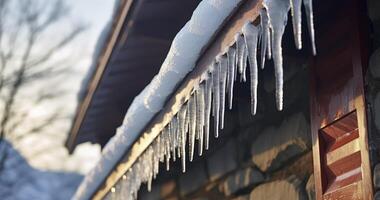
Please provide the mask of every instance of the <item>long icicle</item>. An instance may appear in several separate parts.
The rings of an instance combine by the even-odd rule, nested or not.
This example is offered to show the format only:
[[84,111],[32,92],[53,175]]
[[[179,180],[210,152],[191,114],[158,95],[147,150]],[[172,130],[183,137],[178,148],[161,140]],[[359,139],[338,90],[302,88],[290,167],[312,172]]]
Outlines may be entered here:
[[196,100],[196,95],[197,94],[193,93],[189,100],[189,140],[189,160],[191,161],[193,160],[194,152],[194,148],[196,133],[196,117],[197,117],[196,113],[197,109]]
[[205,93],[204,95],[205,88],[204,90],[205,84],[204,86],[205,82],[201,83],[197,92],[197,131],[199,136],[198,143],[198,153],[200,156],[203,154],[203,150],[204,132],[205,106],[205,98],[204,100]]
[[261,69],[264,69],[265,65],[265,58],[268,53],[268,57],[270,58],[271,51],[270,38],[270,33],[269,20],[266,9],[261,9],[260,12],[260,18],[261,24],[260,22],[261,30]]
[[220,86],[219,82],[220,78],[220,68],[218,63],[214,63],[213,68],[214,66],[213,75],[213,98],[213,107],[214,125],[214,136],[217,138],[219,135],[219,118],[220,100],[220,96],[219,94]]
[[226,86],[227,74],[227,70],[228,60],[226,55],[222,55],[220,58],[219,62],[220,68],[220,78],[219,82],[220,86],[219,92],[220,98],[220,110],[219,108],[220,116],[220,129],[223,129],[224,127],[225,106],[225,102]]
[[287,18],[290,7],[289,1],[277,0],[265,0],[264,3],[265,8],[267,9],[270,23],[270,27],[272,32],[272,49],[275,69],[276,85],[276,103],[277,109],[281,111],[283,108],[283,69],[282,44],[282,38],[285,28],[287,22]]
[[243,57],[241,58],[244,58],[240,61],[243,66],[243,70],[242,74],[241,79],[242,82],[246,82],[247,78],[246,79],[247,64],[248,50],[245,44],[244,38],[242,35],[244,48],[243,53]]
[[186,170],[186,130],[185,130],[187,114],[187,104],[186,104],[182,106],[180,111],[179,114],[179,125],[180,141],[180,145],[181,149],[180,154],[181,152],[182,168],[182,172],[185,172]]
[[213,83],[212,76],[209,72],[205,72],[207,73],[207,78],[205,81],[206,86],[205,103],[205,149],[207,150],[209,147],[209,138],[210,126],[210,122],[212,101],[212,97]]
[[236,50],[234,47],[230,47],[228,50],[227,54],[228,58],[228,77],[227,81],[228,87],[227,85],[228,91],[228,103],[230,111],[232,109],[233,99],[233,93],[235,77],[235,71],[236,61],[235,63],[236,55]]
[[238,70],[241,77],[240,79],[242,80],[243,78],[244,63],[246,60],[244,50],[245,52],[245,47],[244,40],[243,36],[240,34],[239,33],[236,37],[237,53],[237,58]]
[[315,36],[313,14],[313,9],[312,0],[303,0],[303,3],[305,8],[307,20],[308,28],[309,33],[312,46],[312,50],[314,56],[315,55],[317,54],[316,49],[315,40]]
[[257,103],[257,93],[258,77],[257,56],[257,47],[259,32],[259,28],[250,23],[246,23],[243,28],[243,32],[248,51],[249,53],[248,58],[250,66],[251,96],[251,111],[252,115],[256,115]]
[[293,28],[293,31],[295,43],[297,49],[301,49],[302,47],[302,29],[301,25],[302,21],[302,11],[301,13],[302,0],[290,0],[291,12]]

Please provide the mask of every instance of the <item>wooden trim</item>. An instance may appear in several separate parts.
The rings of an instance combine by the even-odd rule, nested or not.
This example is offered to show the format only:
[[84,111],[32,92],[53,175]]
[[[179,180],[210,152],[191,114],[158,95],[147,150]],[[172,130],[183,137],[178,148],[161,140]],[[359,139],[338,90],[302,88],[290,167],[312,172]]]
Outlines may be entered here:
[[96,71],[90,82],[88,86],[88,91],[83,101],[79,105],[77,114],[74,121],[67,140],[66,145],[70,153],[72,153],[75,147],[75,142],[79,131],[83,122],[85,116],[89,107],[95,92],[100,82],[108,63],[117,42],[118,41],[124,26],[124,24],[128,19],[129,12],[132,7],[134,0],[125,0],[121,4],[121,10],[119,16],[118,16],[113,29],[103,53],[100,59],[96,68]]
[[[313,65],[311,69],[310,99],[311,127],[313,146],[313,154],[316,197],[319,200],[334,199],[354,199],[373,200],[373,195],[372,180],[369,156],[367,123],[366,114],[363,72],[367,67],[368,57],[368,28],[362,1],[358,0],[347,0],[345,5],[339,8],[344,15],[339,15],[339,18],[329,18],[330,22],[323,22],[324,28],[339,30],[334,26],[344,25],[341,34],[347,35],[340,42],[339,47],[330,49],[334,44],[333,41],[338,41],[336,37],[341,37],[339,34],[332,36],[319,37],[317,32],[317,40],[320,46],[326,47],[324,54],[313,59]],[[323,133],[322,129],[335,123],[347,115],[356,114],[357,124],[358,136],[353,136],[344,140],[352,140],[358,143],[350,147],[343,145],[349,143],[342,143],[339,148],[345,148],[349,150],[350,154],[346,154],[346,158],[356,158],[350,162],[353,168],[349,168],[341,161],[342,167],[339,172],[349,169],[349,175],[352,179],[341,185],[332,185],[329,170],[324,170],[323,163],[326,163],[326,155],[332,149],[326,149],[325,139],[321,134]],[[356,168],[352,162],[358,162],[359,168]],[[344,156],[342,152],[339,157]],[[346,13],[352,13],[347,16]]]
[[258,18],[260,9],[262,9],[262,0],[249,0],[243,4],[226,19],[224,24],[214,37],[214,39],[210,41],[208,47],[200,57],[194,70],[187,76],[179,87],[166,104],[163,110],[157,115],[153,119],[144,130],[139,139],[135,141],[130,150],[127,151],[126,154],[104,182],[96,194],[94,194],[93,199],[98,200],[102,199],[129,169],[137,159],[153,141],[159,134],[164,127],[170,122],[172,118],[179,110],[181,106],[189,97],[192,92],[194,87],[200,80],[201,76],[208,68],[212,63],[217,55],[222,52],[234,42],[234,37],[236,33],[240,32],[244,24],[247,20],[252,21]]

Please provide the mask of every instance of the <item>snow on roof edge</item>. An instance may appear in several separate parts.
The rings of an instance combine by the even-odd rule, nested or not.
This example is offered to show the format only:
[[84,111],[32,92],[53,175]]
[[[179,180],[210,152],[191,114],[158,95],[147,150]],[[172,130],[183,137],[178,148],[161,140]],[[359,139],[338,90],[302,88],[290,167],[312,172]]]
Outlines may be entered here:
[[127,112],[122,125],[118,130],[116,135],[112,137],[103,150],[101,159],[95,167],[90,171],[82,182],[72,199],[90,199],[120,160],[139,137],[143,130],[149,122],[163,107],[165,102],[174,91],[176,87],[188,73],[192,71],[202,51],[206,46],[230,14],[236,8],[242,0],[231,0],[227,1],[221,0],[203,0],[194,11],[192,17],[178,33],[173,41],[169,52],[158,73],[151,82],[133,101]]

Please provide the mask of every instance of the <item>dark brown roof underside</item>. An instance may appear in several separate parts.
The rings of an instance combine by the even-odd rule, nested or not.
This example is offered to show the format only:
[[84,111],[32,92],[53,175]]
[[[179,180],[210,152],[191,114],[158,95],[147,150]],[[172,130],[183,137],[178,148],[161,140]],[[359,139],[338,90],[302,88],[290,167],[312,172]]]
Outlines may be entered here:
[[[94,143],[98,143],[104,146],[107,141],[114,135],[117,127],[121,125],[122,121],[127,110],[134,99],[158,72],[160,67],[166,56],[175,35],[190,18],[193,11],[200,1],[198,0],[184,0],[180,1],[176,0],[143,0],[134,2],[125,21],[104,71],[100,79],[97,83],[92,82],[90,87],[96,86],[96,90],[92,96],[89,104],[82,119],[77,115],[74,123],[80,124],[79,131],[71,130],[68,142],[69,149],[72,150],[77,144],[89,141]],[[83,109],[83,102],[78,110]],[[73,142],[70,145],[70,138]]]

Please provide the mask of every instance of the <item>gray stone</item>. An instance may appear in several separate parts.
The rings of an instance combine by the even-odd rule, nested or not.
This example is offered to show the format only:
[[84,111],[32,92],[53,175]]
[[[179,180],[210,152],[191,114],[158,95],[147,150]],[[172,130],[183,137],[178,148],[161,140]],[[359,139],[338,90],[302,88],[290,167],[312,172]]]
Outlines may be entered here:
[[373,180],[374,186],[376,189],[380,189],[380,163],[376,165],[373,171]]
[[309,200],[314,200],[316,199],[315,194],[315,188],[314,175],[312,174],[309,178],[306,184],[306,190],[308,197]]
[[251,149],[252,160],[260,169],[260,170],[265,172],[275,170],[282,166],[284,162],[307,151],[311,147],[310,130],[309,125],[302,113],[298,113],[291,116],[285,119],[279,127],[270,127],[265,129],[254,142]]
[[210,178],[213,181],[221,177],[227,173],[237,168],[237,162],[236,155],[237,157],[235,142],[234,144],[234,140],[231,140],[227,143],[221,148],[215,151],[213,155],[212,154],[208,160],[207,158],[207,167]]
[[203,162],[198,162],[189,164],[188,165],[189,168],[186,173],[182,174],[179,178],[179,184],[180,196],[184,196],[193,192],[204,185],[207,181],[207,177],[205,169],[204,164]]
[[373,114],[374,118],[373,120],[378,131],[379,129],[380,131],[380,92],[376,94],[374,101],[374,110]]
[[239,170],[228,176],[226,180],[222,183],[222,188],[221,186],[223,193],[227,196],[229,196],[237,192],[242,189],[246,188],[246,187],[255,185],[264,181],[264,177],[262,173],[259,171],[251,167],[247,167],[247,168]]
[[375,50],[372,54],[370,58],[369,65],[369,70],[371,74],[374,78],[380,78],[380,48],[376,50]]
[[267,183],[260,185],[253,190],[250,194],[250,199],[253,200],[303,200],[307,199],[301,187],[301,183],[298,179],[292,178],[293,179],[275,181]]

